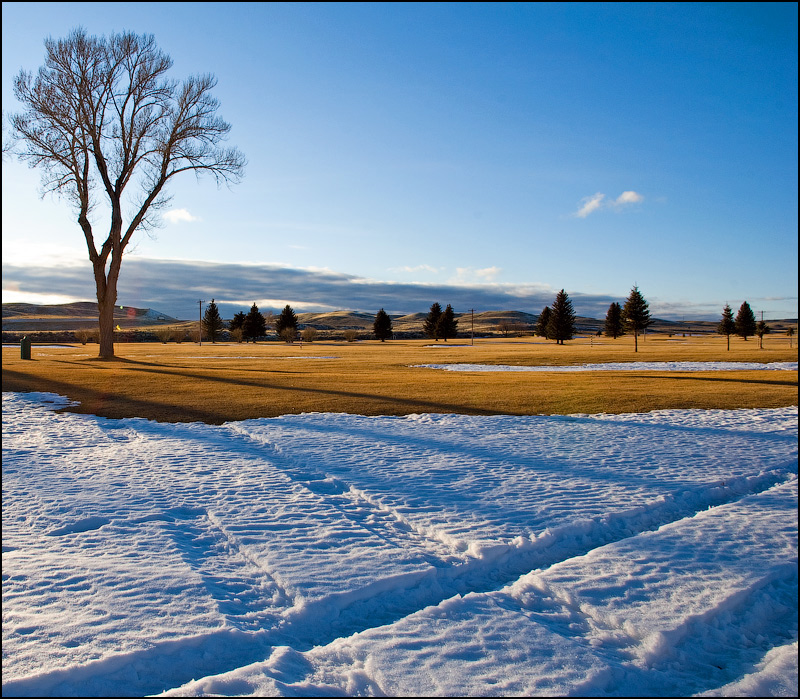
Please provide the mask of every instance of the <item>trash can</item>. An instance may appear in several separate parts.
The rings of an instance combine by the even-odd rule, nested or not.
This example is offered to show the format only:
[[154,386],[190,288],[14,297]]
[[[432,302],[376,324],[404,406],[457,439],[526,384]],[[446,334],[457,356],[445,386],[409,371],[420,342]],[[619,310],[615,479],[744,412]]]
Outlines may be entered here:
[[26,336],[21,339],[21,359],[26,360],[31,360],[31,342]]

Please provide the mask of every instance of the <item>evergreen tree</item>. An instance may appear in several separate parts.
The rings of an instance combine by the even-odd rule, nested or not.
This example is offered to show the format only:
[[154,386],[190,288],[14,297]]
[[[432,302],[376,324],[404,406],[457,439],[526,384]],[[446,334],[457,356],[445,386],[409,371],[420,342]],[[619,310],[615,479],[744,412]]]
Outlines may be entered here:
[[639,332],[644,330],[652,323],[649,312],[649,306],[642,295],[639,291],[636,284],[631,291],[623,309],[623,318],[628,329],[633,330],[635,339],[635,352],[638,352],[638,336]]
[[740,307],[735,320],[735,332],[742,337],[746,341],[748,336],[756,335],[756,323],[755,316],[749,304],[745,300]]
[[540,336],[549,339],[547,328],[550,320],[551,310],[549,306],[543,307],[543,309],[537,320],[535,328],[535,333]]
[[432,338],[438,341],[438,326],[439,320],[442,314],[442,310],[439,303],[435,301],[430,308],[428,315],[424,321],[423,328],[424,333],[430,338]]
[[614,302],[610,304],[605,320],[605,334],[615,339],[625,333],[623,319],[621,304]]
[[224,324],[213,298],[205,312],[202,325],[207,336],[214,344],[224,328]]
[[736,327],[733,315],[732,310],[728,304],[726,304],[723,310],[722,316],[717,328],[718,334],[725,335],[727,336],[727,350],[730,351],[730,335],[735,333]]
[[235,314],[229,324],[229,329],[232,331],[243,328],[246,317],[246,314],[241,311]]
[[294,338],[296,334],[298,323],[297,316],[289,304],[287,304],[275,321],[276,330],[279,336],[285,339],[288,337]]
[[570,300],[563,288],[557,295],[551,309],[551,313],[547,328],[547,332],[549,337],[556,340],[558,344],[563,344],[565,340],[571,340],[575,332],[575,314]]
[[437,336],[443,338],[446,343],[448,338],[455,338],[457,334],[457,328],[458,322],[455,318],[452,306],[448,304],[445,310],[439,318],[437,325]]
[[242,327],[243,335],[246,340],[251,338],[255,343],[258,338],[266,335],[266,322],[263,316],[260,312],[255,302],[251,308],[245,319]]
[[390,317],[382,307],[376,315],[373,325],[373,331],[376,338],[377,339],[383,342],[387,339],[391,339],[393,333],[392,322]]

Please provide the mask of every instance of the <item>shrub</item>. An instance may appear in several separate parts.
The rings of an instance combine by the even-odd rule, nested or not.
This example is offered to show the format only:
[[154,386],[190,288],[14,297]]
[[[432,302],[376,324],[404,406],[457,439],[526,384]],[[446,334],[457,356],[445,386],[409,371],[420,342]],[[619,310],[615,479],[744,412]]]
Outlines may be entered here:
[[97,331],[90,329],[79,329],[74,332],[75,337],[82,345],[86,345],[89,341],[95,341],[97,337]]
[[285,342],[290,343],[294,342],[297,335],[297,331],[296,327],[292,326],[288,326],[280,330],[279,335]]
[[344,339],[348,342],[355,342],[358,337],[358,331],[354,329],[349,329],[344,331]]
[[306,342],[313,342],[314,339],[316,339],[318,332],[316,328],[310,327],[305,327],[301,333],[302,340]]
[[174,331],[172,328],[166,327],[159,327],[154,330],[154,334],[158,340],[165,344],[171,339]]
[[238,343],[242,343],[243,339],[243,330],[241,327],[237,327],[230,330],[229,335],[230,335],[230,339]]

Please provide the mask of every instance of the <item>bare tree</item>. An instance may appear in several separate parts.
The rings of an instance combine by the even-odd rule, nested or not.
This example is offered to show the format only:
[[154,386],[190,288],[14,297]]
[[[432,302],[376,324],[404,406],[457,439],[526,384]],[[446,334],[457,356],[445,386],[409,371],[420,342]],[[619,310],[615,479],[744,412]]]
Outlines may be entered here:
[[[113,357],[113,315],[123,252],[137,229],[147,230],[158,224],[157,213],[169,200],[164,186],[181,172],[211,173],[218,182],[238,182],[244,171],[245,158],[237,149],[220,147],[231,127],[215,114],[220,102],[209,93],[217,81],[212,75],[196,75],[180,83],[165,77],[173,60],[156,46],[153,35],[114,34],[107,38],[90,36],[80,27],[63,40],[46,39],[46,60],[36,76],[22,70],[16,78],[13,91],[26,110],[10,116],[14,137],[23,147],[18,156],[42,170],[43,192],[63,194],[74,207],[92,262],[98,300],[100,357]],[[97,247],[91,220],[98,191],[111,209],[108,237]]]
[[301,335],[303,341],[308,342],[312,342],[317,338],[318,332],[316,328],[312,327],[307,327],[302,330]]

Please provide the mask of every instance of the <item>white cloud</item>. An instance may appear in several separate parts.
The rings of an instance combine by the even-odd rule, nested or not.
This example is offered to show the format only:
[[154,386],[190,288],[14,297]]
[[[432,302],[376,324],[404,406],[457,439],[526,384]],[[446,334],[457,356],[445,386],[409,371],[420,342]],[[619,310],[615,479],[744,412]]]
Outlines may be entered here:
[[614,202],[616,206],[620,206],[628,204],[640,203],[645,198],[640,194],[634,191],[625,191]]
[[591,196],[582,199],[580,209],[573,215],[577,217],[585,218],[590,214],[602,208],[611,208],[618,209],[625,206],[642,202],[644,200],[644,196],[632,190],[625,191],[614,200],[604,202],[605,194],[599,192]]
[[582,205],[579,210],[575,214],[575,216],[582,218],[586,217],[591,213],[599,209],[606,194],[601,193],[597,193],[589,197],[586,197],[580,201]]
[[10,288],[3,287],[2,292],[2,303],[26,303],[46,305],[54,305],[71,303],[81,301],[96,301],[96,298],[74,296],[59,294],[42,293],[21,291],[18,284],[12,283]]
[[388,271],[394,272],[411,273],[423,272],[436,274],[443,270],[441,268],[437,268],[427,264],[422,264],[415,266],[407,266],[392,268]]
[[187,209],[173,209],[166,212],[163,216],[169,223],[176,224],[182,222],[193,222],[200,221],[200,218],[192,215],[190,213]]
[[4,233],[2,255],[4,264],[26,266],[76,266],[91,269],[86,244],[78,234],[65,236],[66,243],[62,244],[48,241],[45,246],[32,245],[29,238],[12,238]]
[[460,268],[456,268],[456,274],[449,282],[459,284],[467,284],[476,282],[481,283],[493,282],[496,277],[502,270],[499,267],[494,266],[481,269],[475,269],[470,267]]
[[502,271],[501,268],[494,266],[482,269],[475,270],[475,275],[480,278],[486,281],[494,281],[497,275]]

